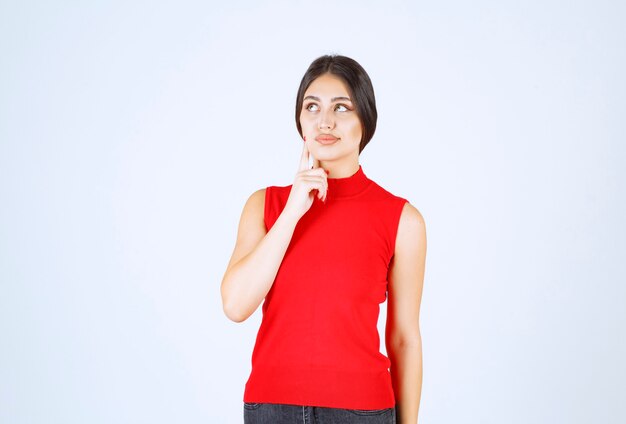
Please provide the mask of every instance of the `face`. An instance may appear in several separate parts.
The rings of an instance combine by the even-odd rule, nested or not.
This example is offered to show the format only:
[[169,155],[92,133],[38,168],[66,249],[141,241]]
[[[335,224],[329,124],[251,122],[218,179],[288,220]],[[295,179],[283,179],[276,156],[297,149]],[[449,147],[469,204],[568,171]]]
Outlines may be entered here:
[[300,122],[302,133],[306,138],[310,150],[314,157],[322,161],[333,161],[343,158],[354,157],[358,158],[360,141],[362,136],[361,123],[356,111],[356,107],[350,97],[348,89],[341,79],[331,74],[324,74],[313,81],[304,94],[303,105],[300,115]]

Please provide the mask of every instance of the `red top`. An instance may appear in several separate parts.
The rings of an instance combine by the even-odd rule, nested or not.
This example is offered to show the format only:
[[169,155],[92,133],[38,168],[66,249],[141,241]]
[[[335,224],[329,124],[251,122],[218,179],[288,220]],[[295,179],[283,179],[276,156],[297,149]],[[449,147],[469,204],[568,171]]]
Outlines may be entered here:
[[[380,350],[380,339],[377,326],[380,304],[386,300],[388,266],[394,253],[397,228],[405,199],[391,194],[366,176],[359,164],[358,172],[347,178],[328,178],[328,191],[325,204],[316,197],[310,209],[299,219],[273,284],[264,301],[262,308],[263,315],[252,356],[252,370],[245,387],[244,402],[275,403],[353,409],[380,409],[394,407],[395,401],[389,369],[390,361]],[[265,224],[269,231],[284,208],[292,186],[268,186],[265,195]]]

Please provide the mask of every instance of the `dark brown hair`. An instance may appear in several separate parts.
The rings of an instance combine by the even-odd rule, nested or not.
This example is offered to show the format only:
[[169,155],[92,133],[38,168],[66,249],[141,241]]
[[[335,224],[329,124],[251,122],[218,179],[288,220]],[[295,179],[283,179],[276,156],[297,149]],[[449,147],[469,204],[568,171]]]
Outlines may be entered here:
[[341,79],[346,85],[361,123],[362,133],[359,149],[359,155],[373,136],[376,128],[377,114],[374,91],[370,78],[362,66],[354,60],[345,56],[333,54],[319,57],[312,62],[302,78],[297,95],[295,111],[296,124],[298,132],[302,137],[302,130],[300,122],[300,116],[303,104],[303,97],[310,84],[317,78],[327,73],[331,74]]

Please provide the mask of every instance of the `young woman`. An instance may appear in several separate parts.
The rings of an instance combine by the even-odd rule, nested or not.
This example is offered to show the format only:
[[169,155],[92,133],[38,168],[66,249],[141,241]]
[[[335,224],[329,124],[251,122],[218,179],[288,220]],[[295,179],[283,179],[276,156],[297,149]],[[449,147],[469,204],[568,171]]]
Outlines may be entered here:
[[[252,370],[245,387],[243,411],[245,424],[346,423],[386,423],[415,424],[417,420],[422,381],[422,354],[419,315],[425,266],[426,238],[424,219],[418,210],[405,199],[389,192],[367,177],[359,161],[359,156],[374,134],[377,116],[373,87],[365,70],[355,60],[339,55],[326,55],[315,60],[306,71],[297,94],[295,119],[303,144],[298,170],[291,186],[268,186],[253,193],[243,208],[235,247],[221,284],[223,307],[228,318],[236,322],[243,322],[262,304],[263,317],[252,356]],[[380,303],[388,299],[385,339],[388,358],[379,351],[380,340],[377,325]]]

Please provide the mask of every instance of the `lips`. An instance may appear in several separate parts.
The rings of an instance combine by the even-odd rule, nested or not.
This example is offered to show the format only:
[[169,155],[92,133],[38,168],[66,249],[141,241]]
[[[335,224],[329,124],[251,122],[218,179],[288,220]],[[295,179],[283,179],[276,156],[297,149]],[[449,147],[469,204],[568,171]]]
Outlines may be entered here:
[[323,144],[330,144],[338,140],[338,138],[328,134],[320,134],[314,139],[317,141]]

